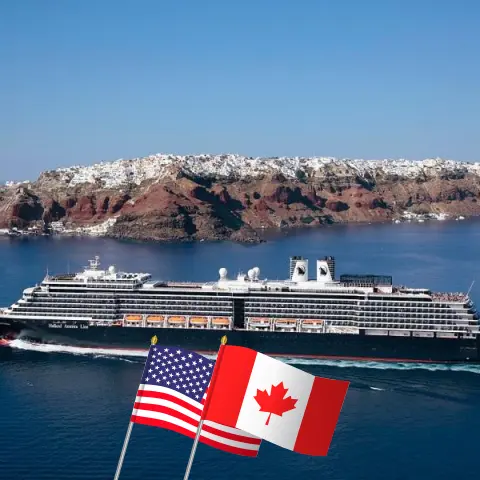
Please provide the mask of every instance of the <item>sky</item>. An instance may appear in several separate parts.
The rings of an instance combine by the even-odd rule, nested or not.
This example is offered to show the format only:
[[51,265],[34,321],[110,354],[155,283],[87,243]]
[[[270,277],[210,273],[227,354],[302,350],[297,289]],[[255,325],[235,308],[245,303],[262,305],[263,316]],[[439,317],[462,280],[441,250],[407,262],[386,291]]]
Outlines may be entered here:
[[252,156],[331,156],[355,158],[400,158],[419,159],[436,156],[469,161],[479,161],[480,99],[480,1],[469,0],[0,0],[0,179],[7,180],[35,179],[41,171],[58,167],[137,157],[159,152],[183,154],[214,153],[236,153]]

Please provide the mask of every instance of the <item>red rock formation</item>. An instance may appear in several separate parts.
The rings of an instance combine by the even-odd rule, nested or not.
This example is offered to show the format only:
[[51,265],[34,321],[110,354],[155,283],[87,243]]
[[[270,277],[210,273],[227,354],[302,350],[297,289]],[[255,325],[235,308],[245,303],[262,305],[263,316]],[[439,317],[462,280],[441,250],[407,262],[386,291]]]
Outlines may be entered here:
[[441,174],[432,178],[403,179],[399,178],[345,178],[330,171],[323,178],[307,177],[288,179],[282,174],[222,182],[173,171],[170,175],[156,181],[147,181],[140,185],[127,185],[120,190],[110,189],[92,183],[68,187],[56,173],[44,174],[35,182],[25,187],[0,188],[0,228],[15,225],[24,227],[34,222],[50,223],[62,219],[72,227],[94,225],[113,217],[117,220],[108,235],[118,237],[161,240],[232,239],[242,241],[259,241],[258,232],[271,227],[310,226],[341,222],[361,222],[390,221],[407,209],[416,212],[434,212],[468,216],[480,214],[480,179],[472,174],[456,177]]

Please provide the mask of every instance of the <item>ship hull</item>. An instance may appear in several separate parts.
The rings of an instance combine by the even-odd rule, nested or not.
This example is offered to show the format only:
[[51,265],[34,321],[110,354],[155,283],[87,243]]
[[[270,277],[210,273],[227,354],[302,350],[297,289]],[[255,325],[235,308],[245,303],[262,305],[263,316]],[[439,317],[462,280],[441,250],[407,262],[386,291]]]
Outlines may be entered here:
[[59,328],[52,328],[37,321],[21,323],[11,323],[8,334],[34,341],[86,347],[135,350],[147,350],[152,336],[157,335],[159,344],[177,346],[203,352],[217,352],[221,336],[227,335],[229,344],[245,346],[270,355],[315,358],[423,362],[480,363],[480,335],[475,339],[374,336],[351,334],[280,332],[267,331],[225,330],[140,327],[91,326],[80,322]]

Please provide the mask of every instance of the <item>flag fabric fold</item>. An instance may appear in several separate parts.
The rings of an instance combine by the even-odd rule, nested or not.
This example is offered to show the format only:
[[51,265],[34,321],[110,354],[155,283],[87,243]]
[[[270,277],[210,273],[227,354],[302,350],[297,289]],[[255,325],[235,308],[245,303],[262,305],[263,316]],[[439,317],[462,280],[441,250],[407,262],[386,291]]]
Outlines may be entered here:
[[327,454],[346,394],[350,382],[316,377],[273,358],[244,347],[232,346],[221,346],[219,364],[216,370],[208,407],[205,415],[208,420],[239,429],[285,448],[302,454],[323,456]]
[[[176,347],[152,345],[149,351],[141,383],[138,389],[131,417],[131,421],[135,423],[159,427],[171,430],[194,439],[200,421],[215,362],[194,352]],[[224,451],[240,455],[253,457],[257,456],[261,441],[258,437],[230,426],[206,419],[203,424],[199,440],[200,442]]]

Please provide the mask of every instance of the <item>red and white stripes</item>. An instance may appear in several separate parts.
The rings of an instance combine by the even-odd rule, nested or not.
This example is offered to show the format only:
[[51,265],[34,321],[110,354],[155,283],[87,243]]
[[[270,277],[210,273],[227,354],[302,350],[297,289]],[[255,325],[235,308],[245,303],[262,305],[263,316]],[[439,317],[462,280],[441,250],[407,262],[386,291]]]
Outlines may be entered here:
[[[195,401],[179,392],[160,386],[141,384],[137,393],[131,418],[132,422],[169,429],[194,439],[201,416],[206,395],[202,398],[202,402]],[[237,429],[219,424],[213,421],[205,420],[200,437],[200,442],[231,453],[253,457],[257,456],[261,441],[260,438]]]

